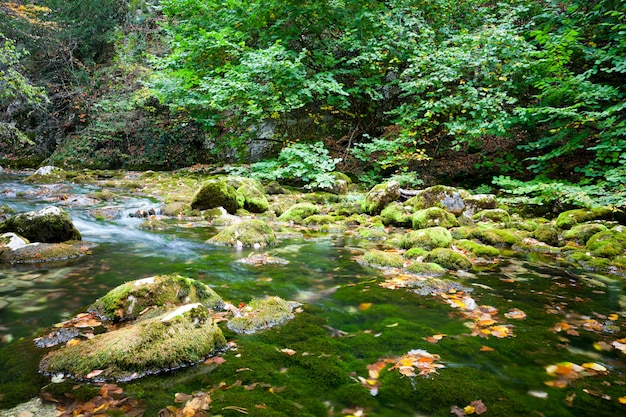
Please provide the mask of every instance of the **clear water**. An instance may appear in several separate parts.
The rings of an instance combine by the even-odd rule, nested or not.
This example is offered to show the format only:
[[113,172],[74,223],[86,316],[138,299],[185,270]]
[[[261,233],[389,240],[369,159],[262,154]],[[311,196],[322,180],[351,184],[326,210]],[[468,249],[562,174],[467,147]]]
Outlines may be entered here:
[[[225,332],[238,347],[224,354],[226,362],[218,366],[201,364],[174,372],[150,377],[123,385],[126,394],[147,402],[146,416],[156,416],[159,410],[174,403],[175,392],[214,391],[211,413],[227,416],[242,414],[229,406],[243,407],[250,416],[347,416],[359,409],[368,416],[405,416],[450,415],[451,406],[464,407],[477,399],[486,404],[488,416],[528,415],[551,416],[619,416],[626,411],[618,398],[626,396],[626,355],[618,350],[597,350],[598,342],[605,347],[626,336],[623,278],[600,276],[559,264],[552,256],[514,254],[493,268],[467,276],[448,276],[473,289],[472,297],[481,305],[497,307],[501,324],[512,324],[515,337],[505,338],[471,336],[462,315],[439,298],[419,295],[407,289],[389,290],[378,285],[387,278],[381,271],[358,264],[353,257],[361,250],[375,244],[346,235],[311,234],[301,238],[285,240],[265,251],[290,261],[288,265],[247,266],[236,261],[254,251],[214,247],[203,243],[218,230],[202,224],[174,224],[166,231],[146,231],[136,228],[141,220],[127,216],[135,210],[158,205],[154,200],[131,197],[120,202],[100,204],[119,207],[120,217],[112,220],[96,220],[87,212],[94,207],[66,206],[85,241],[99,243],[89,256],[68,262],[0,267],[0,409],[30,399],[51,382],[37,374],[37,364],[42,353],[30,341],[43,330],[75,314],[114,287],[129,280],[176,272],[209,283],[223,298],[236,304],[268,294],[302,302],[304,311],[286,325],[248,337]],[[445,368],[427,378],[402,376],[396,371],[382,370],[376,397],[358,379],[368,377],[367,366],[385,358],[401,356],[413,349],[424,349],[440,356]],[[22,212],[53,203],[59,186],[26,186],[16,177],[0,177],[0,202]],[[544,384],[556,378],[549,376],[544,367],[565,361],[579,364],[591,362],[607,367],[607,373],[579,378],[560,389]],[[553,330],[559,322],[577,323],[579,336]],[[513,307],[526,312],[526,320],[507,320],[501,315]],[[63,186],[66,194],[85,195],[94,189],[89,187]],[[582,324],[586,318],[600,323],[600,329],[586,331]],[[446,334],[438,344],[428,343],[427,336]],[[221,383],[234,387],[227,390],[213,389]],[[279,351],[286,348],[296,351],[292,356]]]

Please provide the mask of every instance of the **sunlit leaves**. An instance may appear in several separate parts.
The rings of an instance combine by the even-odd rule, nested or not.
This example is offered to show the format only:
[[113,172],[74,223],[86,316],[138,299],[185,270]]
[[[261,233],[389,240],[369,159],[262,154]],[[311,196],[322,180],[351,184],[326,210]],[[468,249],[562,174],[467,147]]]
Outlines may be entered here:
[[547,366],[546,369],[547,374],[553,377],[558,377],[554,380],[546,381],[545,384],[556,388],[564,388],[571,382],[580,378],[589,376],[606,375],[608,372],[607,368],[600,364],[596,363],[585,363],[580,365],[570,362],[564,362]]

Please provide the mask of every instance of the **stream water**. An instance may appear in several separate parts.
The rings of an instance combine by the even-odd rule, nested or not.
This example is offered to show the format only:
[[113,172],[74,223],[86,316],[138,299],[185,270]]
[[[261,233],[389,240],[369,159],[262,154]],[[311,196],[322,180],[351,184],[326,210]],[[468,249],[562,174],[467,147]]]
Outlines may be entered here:
[[[51,381],[37,373],[37,364],[43,353],[33,346],[32,338],[51,326],[76,314],[115,286],[130,280],[174,272],[209,283],[223,298],[235,304],[268,294],[303,303],[303,311],[284,326],[246,337],[225,330],[225,336],[237,346],[223,354],[224,364],[203,364],[122,384],[126,395],[146,402],[146,416],[157,416],[160,409],[174,404],[175,393],[212,392],[212,415],[305,416],[410,416],[449,415],[455,405],[457,416],[470,403],[481,400],[488,416],[536,415],[541,416],[617,416],[626,413],[626,354],[618,341],[626,337],[623,277],[592,274],[557,262],[551,255],[512,253],[498,264],[463,274],[455,274],[444,277],[459,282],[477,304],[499,310],[492,316],[512,334],[502,337],[484,332],[473,335],[466,314],[445,297],[405,288],[392,289],[380,284],[393,277],[393,272],[362,266],[354,256],[381,243],[360,240],[350,233],[330,234],[306,232],[300,237],[285,239],[265,251],[290,262],[286,265],[250,266],[237,261],[255,251],[210,246],[204,242],[219,230],[204,223],[171,221],[171,227],[164,231],[148,231],[137,228],[142,220],[128,216],[138,209],[159,206],[153,199],[132,197],[116,202],[95,203],[117,210],[117,218],[96,220],[90,213],[94,206],[49,199],[61,194],[85,196],[95,189],[90,186],[60,185],[26,186],[17,175],[0,177],[0,203],[22,212],[53,204],[65,206],[86,241],[98,244],[87,257],[53,264],[0,265],[0,408],[8,408],[35,396]],[[419,348],[439,357],[440,368],[426,377],[403,374],[391,366],[393,360]],[[388,360],[379,375],[369,373],[368,366]],[[524,319],[504,316],[515,308],[526,314]]]

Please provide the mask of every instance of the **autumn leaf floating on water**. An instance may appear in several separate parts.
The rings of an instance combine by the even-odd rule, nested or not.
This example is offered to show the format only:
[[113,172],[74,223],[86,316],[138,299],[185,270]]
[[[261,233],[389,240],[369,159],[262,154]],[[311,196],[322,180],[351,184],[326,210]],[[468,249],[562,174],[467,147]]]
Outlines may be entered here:
[[564,388],[571,382],[580,378],[588,376],[606,375],[608,372],[607,368],[600,364],[593,362],[584,363],[580,365],[570,362],[562,362],[557,364],[546,366],[546,371],[550,376],[557,377],[557,379],[545,382],[546,385],[557,388]]
[[421,349],[415,349],[400,357],[388,358],[382,359],[375,363],[367,366],[368,372],[368,378],[359,377],[360,382],[368,389],[373,396],[377,395],[380,384],[379,378],[381,373],[388,365],[392,365],[387,371],[397,370],[403,376],[412,378],[418,376],[427,377],[432,373],[437,373],[437,369],[443,368],[446,366],[437,362],[441,359],[439,355],[430,353]]
[[46,401],[56,402],[57,417],[94,416],[116,415],[120,414],[129,417],[139,417],[144,415],[146,407],[144,402],[122,396],[123,392],[122,388],[115,384],[103,384],[99,390],[98,395],[87,401],[80,401],[72,397],[71,392],[65,394],[63,398],[58,399],[53,397],[50,393],[43,392],[42,396]]

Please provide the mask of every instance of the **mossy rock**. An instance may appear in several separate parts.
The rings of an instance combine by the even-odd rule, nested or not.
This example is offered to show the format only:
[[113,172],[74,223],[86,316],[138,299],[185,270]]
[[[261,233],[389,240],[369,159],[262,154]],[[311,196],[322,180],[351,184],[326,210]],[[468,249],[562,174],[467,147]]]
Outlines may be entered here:
[[571,229],[567,230],[563,233],[563,239],[575,241],[577,244],[585,245],[590,238],[597,233],[603,232],[608,230],[608,228],[602,224],[598,223],[586,223],[574,225]]
[[484,243],[495,246],[511,246],[522,240],[521,232],[515,230],[509,229],[485,228],[477,228],[472,232],[472,237],[477,238]]
[[569,229],[577,224],[595,220],[612,220],[614,217],[614,209],[607,207],[602,207],[598,208],[587,208],[570,210],[559,214],[556,220],[557,227],[564,229]]
[[276,181],[272,181],[266,185],[265,188],[265,192],[269,195],[287,194],[286,193],[288,192]]
[[461,227],[457,227],[450,229],[451,236],[455,239],[469,239],[473,237],[473,236],[476,232],[476,227],[472,226],[459,226]]
[[363,214],[363,205],[362,201],[350,201],[348,202],[340,202],[336,207],[335,211],[337,215],[350,216],[356,214]]
[[413,208],[413,210],[421,210],[433,207],[436,207],[444,209],[450,213],[457,215],[461,214],[465,208],[463,201],[463,198],[470,195],[467,191],[443,185],[436,185],[419,191],[415,196],[405,202],[405,205]]
[[195,303],[201,303],[211,309],[221,309],[224,303],[221,297],[209,286],[197,280],[182,276],[178,274],[156,276],[128,282],[113,289],[90,306],[88,311],[94,311],[100,316],[109,320],[125,321],[137,318],[144,309],[154,306],[165,309],[170,309],[184,304]]
[[617,227],[597,233],[591,236],[585,245],[586,249],[590,251],[594,255],[606,258],[613,258],[617,256],[623,256],[626,245],[626,229],[622,226],[617,226]]
[[239,206],[238,207],[237,193],[235,188],[227,183],[225,179],[212,179],[207,181],[197,190],[192,199],[191,205],[191,209],[204,210],[218,207],[222,207],[231,214],[235,213]]
[[448,248],[436,248],[428,254],[424,261],[435,263],[446,269],[453,270],[467,270],[471,269],[472,265],[471,261],[464,255]]
[[521,230],[521,231],[534,232],[537,228],[539,224],[535,221],[531,220],[511,219],[512,220],[505,224],[505,228]]
[[402,268],[404,264],[404,259],[399,253],[393,252],[389,252],[377,250],[367,251],[362,257],[360,261],[364,264],[371,266],[379,267],[383,267]]
[[497,257],[500,255],[500,251],[496,248],[492,246],[483,244],[473,240],[463,239],[454,242],[454,246],[467,252],[470,252],[476,256],[481,257]]
[[374,215],[379,214],[389,203],[396,201],[400,198],[400,189],[399,184],[395,181],[389,181],[389,182],[378,184],[371,189],[366,196],[364,203],[364,211],[369,214]]
[[448,271],[437,263],[429,262],[414,262],[405,268],[406,270],[411,273],[422,275],[433,276],[440,276],[446,273]]
[[0,246],[0,263],[17,264],[27,264],[60,261],[86,256],[86,252],[81,250],[77,245],[64,243],[33,243],[11,250],[3,250]]
[[67,176],[67,172],[60,168],[52,166],[44,166],[39,168],[31,175],[27,177],[24,181],[29,183],[46,184],[56,183],[65,181]]
[[23,213],[10,217],[0,224],[0,233],[13,232],[27,239],[32,242],[53,243],[57,243],[75,240],[81,240],[81,235],[74,225],[68,213],[63,209],[53,206],[49,206],[40,210]]
[[359,227],[357,230],[358,237],[363,239],[370,240],[385,240],[388,236],[384,229],[375,227],[371,228],[367,227]]
[[304,219],[302,223],[308,226],[320,225],[329,224],[335,222],[336,218],[330,215],[312,215]]
[[209,243],[226,246],[249,247],[273,245],[276,241],[276,237],[275,233],[268,224],[263,221],[255,219],[251,219],[236,223],[226,227],[216,235],[207,241]]
[[485,210],[482,210],[472,216],[472,219],[478,221],[484,221],[498,223],[506,223],[510,222],[511,218],[509,213],[502,209],[489,209]]
[[161,214],[164,216],[173,217],[181,215],[187,215],[192,211],[190,203],[180,202],[172,202],[162,206],[160,209]]
[[245,307],[241,308],[238,315],[228,321],[227,327],[236,333],[251,334],[277,326],[281,325],[294,318],[293,308],[300,304],[286,301],[279,297],[273,296],[274,297],[256,298],[250,301]]
[[397,202],[393,202],[386,207],[381,211],[380,216],[384,225],[390,225],[402,227],[408,227],[412,225],[411,214],[407,210],[402,203]]
[[241,202],[240,206],[253,213],[262,213],[268,210],[269,206],[269,202],[264,194],[260,189],[249,184],[244,184],[236,190],[239,202]]
[[409,232],[401,237],[399,246],[404,249],[409,249],[414,247],[418,247],[431,249],[443,247],[449,247],[452,242],[452,237],[450,232],[446,229],[442,227],[432,227]]
[[326,191],[338,195],[345,194],[348,192],[349,186],[352,182],[351,178],[345,174],[341,172],[332,172],[328,174],[333,178],[331,185],[325,186],[321,186],[317,188],[322,191]]
[[338,195],[328,192],[320,191],[309,193],[305,194],[303,198],[306,202],[310,202],[314,204],[328,204],[337,203],[342,200]]
[[1,204],[0,207],[0,222],[4,221],[5,219],[14,214],[18,211],[12,208],[5,204]]
[[585,270],[597,272],[607,271],[613,266],[611,260],[605,258],[592,256],[585,250],[579,250],[567,253],[566,258],[569,261],[577,264],[584,268]]
[[539,224],[535,230],[532,235],[534,238],[551,246],[559,246],[559,231],[556,226],[554,222],[547,223]]
[[279,216],[278,221],[284,222],[288,222],[293,221],[297,223],[301,223],[304,219],[310,216],[315,215],[320,213],[319,207],[311,203],[303,202],[305,203],[299,203],[292,206]]
[[474,195],[470,195],[463,198],[463,200],[465,207],[464,213],[471,218],[474,214],[483,210],[491,209],[495,209],[497,206],[497,201],[495,195],[489,194],[478,194]]
[[252,178],[236,176],[228,176],[222,179],[229,185],[236,189],[237,189],[243,186],[247,186],[258,189],[263,195],[264,191],[264,186],[257,180]]
[[347,228],[345,225],[341,224],[334,223],[331,223],[327,224],[322,224],[320,228],[320,232],[324,233],[335,234],[341,234],[346,232]]
[[450,228],[458,225],[456,218],[453,214],[443,209],[436,207],[431,207],[423,210],[419,210],[413,214],[411,218],[412,222],[412,229],[421,229],[438,226],[446,228]]
[[148,218],[138,225],[138,228],[144,230],[165,230],[169,228],[170,227],[167,223],[162,220],[155,218]]
[[116,330],[97,335],[91,339],[82,341],[75,345],[65,346],[46,355],[40,363],[40,371],[47,374],[65,373],[77,379],[85,379],[90,372],[97,370],[103,371],[95,380],[110,380],[125,381],[197,363],[226,347],[226,341],[220,329],[212,320],[208,309],[199,303],[186,306],[182,309],[167,312],[155,317],[143,320]]
[[408,259],[424,258],[429,252],[429,251],[423,248],[419,247],[409,248],[404,254],[404,257]]

